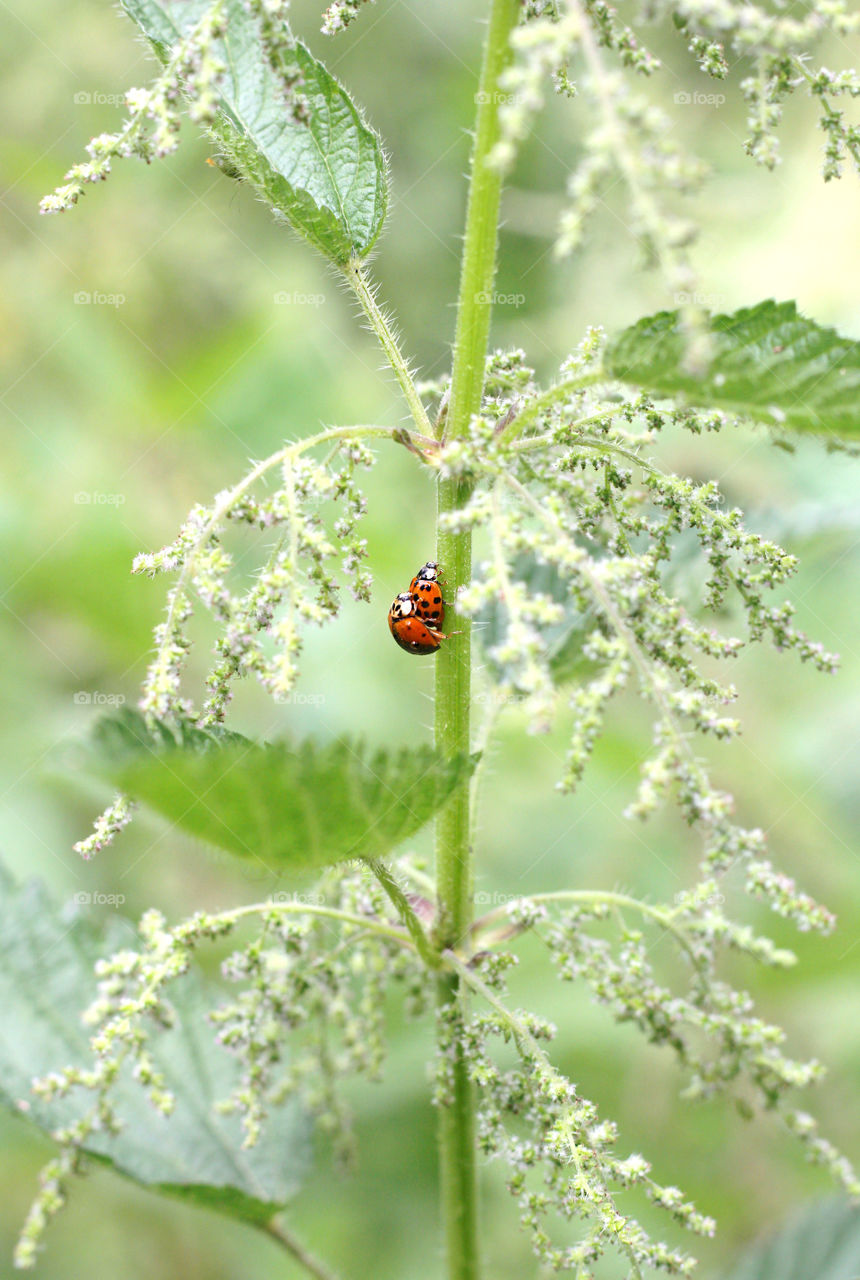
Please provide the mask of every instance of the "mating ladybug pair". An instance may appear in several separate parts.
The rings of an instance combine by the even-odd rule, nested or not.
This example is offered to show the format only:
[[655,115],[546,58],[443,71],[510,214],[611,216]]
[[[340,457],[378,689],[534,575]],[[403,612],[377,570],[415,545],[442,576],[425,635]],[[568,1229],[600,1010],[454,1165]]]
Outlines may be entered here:
[[451,638],[441,631],[444,621],[444,603],[438,578],[438,563],[430,561],[424,564],[412,580],[409,590],[398,594],[390,608],[388,616],[389,629],[397,644],[406,651],[418,655],[435,654],[443,639]]

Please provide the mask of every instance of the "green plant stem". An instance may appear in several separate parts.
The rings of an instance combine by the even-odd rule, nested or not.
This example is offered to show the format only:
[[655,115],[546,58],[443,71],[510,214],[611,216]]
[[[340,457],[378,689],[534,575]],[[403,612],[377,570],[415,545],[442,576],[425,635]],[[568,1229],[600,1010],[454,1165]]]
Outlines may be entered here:
[[363,860],[377,879],[397,911],[412,939],[419,954],[428,968],[437,969],[441,967],[440,955],[432,945],[406,895],[384,862],[376,858],[368,857]]
[[310,1253],[296,1237],[282,1226],[273,1221],[261,1225],[261,1229],[284,1249],[306,1272],[318,1280],[338,1280],[337,1275]]
[[219,921],[236,921],[247,916],[275,913],[306,915],[332,919],[357,926],[364,930],[397,942],[409,948],[414,948],[414,943],[406,933],[383,921],[375,920],[336,908],[299,902],[275,903],[274,902],[252,904],[221,913],[217,917]]
[[[507,440],[520,436],[545,413],[578,391],[586,389],[596,384],[611,380],[604,371],[598,369],[575,375],[560,382],[529,401],[500,434],[500,439]],[[594,418],[605,416],[601,413],[591,415],[583,421],[590,421]]]
[[[534,894],[523,900],[534,903],[563,902],[603,905],[634,911],[648,919],[652,920],[674,936],[676,940],[698,968],[699,962],[691,943],[682,927],[675,923],[673,913],[625,894],[599,890],[578,890],[574,891],[558,891]],[[502,919],[508,914],[510,903],[489,912],[475,923],[475,931],[490,925],[497,920]]]
[[451,390],[446,421],[446,436],[457,436],[464,432],[471,416],[480,409],[494,289],[502,174],[498,167],[489,163],[489,157],[499,138],[499,77],[509,58],[509,37],[516,23],[519,9],[518,0],[491,0],[479,89],[458,303]]
[[[444,422],[445,440],[463,438],[481,404],[494,284],[502,174],[487,161],[498,138],[499,77],[509,57],[509,38],[519,16],[519,0],[491,0],[479,87],[456,322],[451,390]],[[475,1099],[462,1047],[458,1044],[452,1066],[452,1096],[450,1104],[439,1108],[439,1137],[441,1196],[449,1280],[479,1280],[479,1261]],[[436,828],[436,875],[438,891],[437,947],[455,948],[469,933],[473,913],[469,785],[459,786],[438,816]],[[448,608],[448,626],[463,633],[443,644],[436,658],[435,735],[437,748],[448,757],[470,750],[471,625]],[[447,599],[455,600],[457,590],[471,579],[471,533],[444,528],[439,518],[457,512],[470,497],[470,484],[454,476],[439,481],[437,505],[437,559],[443,571]],[[461,975],[451,971],[438,979],[437,998],[441,1010],[460,999]]]
[[353,289],[365,315],[377,336],[392,369],[403,391],[414,421],[419,432],[429,437],[433,436],[433,429],[410,372],[406,361],[385,315],[378,305],[360,259],[351,259],[344,269],[345,275]]
[[[451,951],[445,951],[442,958],[459,976],[463,983],[486,1001],[508,1028],[522,1057],[537,1063],[548,1078],[557,1082],[562,1090],[569,1084],[553,1065],[543,1048],[522,1020],[499,999],[479,975]],[[627,1254],[631,1266],[630,1275],[637,1280],[644,1280],[631,1245],[622,1237],[616,1236],[617,1246]],[[591,1152],[596,1168],[600,1171],[603,1188],[608,1203],[617,1211],[597,1152],[592,1147]],[[572,1162],[579,1166],[579,1155],[577,1139],[571,1128],[568,1133]]]

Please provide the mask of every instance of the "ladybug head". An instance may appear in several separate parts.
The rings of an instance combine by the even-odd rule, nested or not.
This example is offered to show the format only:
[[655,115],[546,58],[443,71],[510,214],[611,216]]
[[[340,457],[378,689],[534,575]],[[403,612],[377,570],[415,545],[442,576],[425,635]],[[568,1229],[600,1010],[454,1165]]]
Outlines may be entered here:
[[419,581],[436,581],[438,574],[438,563],[433,561],[428,561],[419,570],[416,577]]
[[414,608],[411,596],[409,592],[402,592],[397,595],[390,608],[390,616],[395,619],[409,616],[413,614]]

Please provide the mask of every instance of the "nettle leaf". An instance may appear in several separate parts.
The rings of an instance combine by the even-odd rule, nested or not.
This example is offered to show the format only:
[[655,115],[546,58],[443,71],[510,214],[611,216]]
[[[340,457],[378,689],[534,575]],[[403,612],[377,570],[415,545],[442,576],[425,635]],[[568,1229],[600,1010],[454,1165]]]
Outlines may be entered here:
[[[240,1119],[216,1113],[213,1104],[228,1097],[239,1082],[238,1062],[216,1043],[205,1013],[217,1004],[217,993],[189,972],[167,992],[176,1017],[171,1029],[150,1028],[152,1055],[177,1103],[169,1118],[156,1113],[142,1088],[123,1067],[112,1096],[123,1127],[116,1137],[93,1132],[83,1146],[88,1154],[151,1190],[183,1198],[246,1221],[264,1222],[282,1209],[297,1192],[309,1164],[309,1125],[293,1102],[273,1109],[256,1146],[244,1150]],[[65,1066],[92,1067],[88,1030],[81,1021],[82,1009],[97,992],[93,968],[98,958],[139,945],[132,922],[100,912],[99,927],[79,909],[62,911],[53,906],[39,881],[17,886],[0,867],[0,1004],[4,1012],[4,1034],[0,1043],[0,1102],[48,1133],[79,1118],[92,1106],[93,1096],[82,1089],[47,1104],[30,1091],[33,1079]]]
[[151,726],[139,713],[128,710],[102,720],[94,733],[91,769],[190,835],[233,854],[256,859],[273,870],[318,868],[351,858],[383,856],[430,821],[457,785],[470,774],[476,761],[465,756],[446,761],[429,746],[369,753],[361,742],[342,740],[321,747],[311,742],[257,744],[233,734],[216,735],[187,726],[175,729],[158,722]]
[[[342,85],[297,41],[291,49],[301,81],[300,91],[307,107],[307,121],[295,120],[285,99],[284,83],[269,64],[256,21],[239,0],[226,0],[227,31],[215,50],[227,69],[220,88],[220,109],[213,130],[221,151],[224,167],[248,181],[263,198],[329,259],[343,266],[352,256],[365,257],[380,233],[387,209],[387,171],[381,144]],[[175,43],[189,33],[211,6],[211,0],[122,0],[123,9],[136,22],[161,60],[166,62]]]
[[721,1280],[813,1280],[856,1280],[860,1273],[860,1209],[840,1198],[815,1203],[789,1222],[771,1238],[747,1251]]
[[827,432],[847,436],[860,436],[860,344],[798,314],[795,303],[768,301],[732,314],[712,316],[707,322],[713,345],[709,366],[703,375],[697,376],[686,368],[687,335],[682,331],[680,313],[673,310],[642,319],[609,342],[604,365],[610,375],[660,396],[684,396],[692,405],[726,410],[795,431]]
[[106,763],[109,770],[140,758],[142,754],[189,750],[200,753],[228,744],[247,747],[254,745],[252,740],[240,734],[220,727],[202,728],[189,720],[168,722],[146,717],[132,708],[123,707],[116,712],[98,717],[90,731],[88,746],[92,760]]

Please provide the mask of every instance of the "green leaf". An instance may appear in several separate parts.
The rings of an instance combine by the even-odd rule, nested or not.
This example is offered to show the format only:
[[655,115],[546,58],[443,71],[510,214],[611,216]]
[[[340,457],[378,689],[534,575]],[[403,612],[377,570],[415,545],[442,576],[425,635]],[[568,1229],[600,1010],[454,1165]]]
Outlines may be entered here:
[[860,1209],[840,1199],[831,1199],[814,1204],[789,1222],[768,1240],[748,1250],[721,1280],[843,1280],[856,1280],[860,1273]]
[[[240,1119],[217,1114],[213,1104],[228,1097],[239,1081],[235,1058],[216,1044],[205,1014],[217,1004],[217,990],[205,988],[192,971],[167,992],[176,1017],[171,1029],[151,1028],[150,1050],[177,1102],[172,1115],[163,1118],[149,1103],[144,1089],[123,1067],[113,1095],[123,1128],[117,1136],[94,1133],[86,1140],[86,1152],[147,1188],[190,1200],[249,1222],[265,1221],[282,1209],[298,1189],[309,1160],[308,1128],[295,1104],[274,1108],[256,1146],[243,1150]],[[38,881],[16,886],[0,867],[0,1005],[4,1012],[4,1034],[0,1043],[0,1102],[48,1133],[82,1116],[92,1103],[92,1094],[77,1089],[63,1099],[46,1103],[30,1092],[33,1078],[70,1064],[86,1069],[93,1065],[88,1033],[81,1021],[82,1008],[97,994],[93,966],[98,958],[135,946],[138,938],[131,922],[114,915],[103,916],[99,928],[78,909],[63,912],[54,907]]]
[[[352,256],[365,257],[379,235],[387,208],[387,170],[380,142],[342,85],[299,43],[291,44],[296,68],[301,78],[300,92],[307,105],[308,122],[295,120],[286,104],[283,83],[270,64],[255,21],[239,0],[226,0],[227,31],[214,50],[227,69],[220,89],[220,109],[213,129],[225,166],[244,177],[267,202],[329,259],[343,266]],[[123,8],[144,33],[160,60],[167,62],[172,46],[192,29],[211,5],[210,0],[122,0]]]
[[428,822],[458,784],[471,773],[475,762],[463,756],[446,762],[430,746],[368,753],[361,743],[342,740],[321,747],[307,741],[294,747],[287,743],[256,744],[235,735],[213,734],[187,726],[173,729],[159,722],[150,727],[139,713],[125,709],[119,715],[103,718],[96,730],[91,765],[95,771],[187,833],[238,856],[255,858],[273,870],[319,868],[353,857],[382,857]]
[[686,367],[687,335],[682,331],[680,312],[663,312],[640,320],[609,343],[604,366],[613,377],[661,396],[682,396],[695,406],[726,410],[796,431],[828,432],[846,436],[860,436],[860,344],[799,315],[794,302],[778,303],[770,300],[732,314],[712,316],[707,322],[713,345],[707,370],[698,377]]

